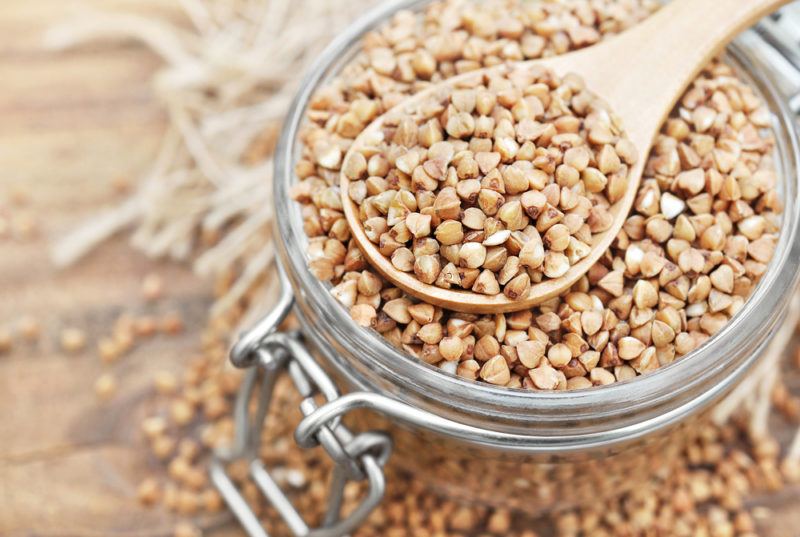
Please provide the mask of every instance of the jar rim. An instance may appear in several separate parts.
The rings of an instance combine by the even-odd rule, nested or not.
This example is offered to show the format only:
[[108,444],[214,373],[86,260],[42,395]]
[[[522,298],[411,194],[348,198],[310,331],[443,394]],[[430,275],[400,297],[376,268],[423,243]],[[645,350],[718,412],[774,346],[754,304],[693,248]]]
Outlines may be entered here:
[[[745,43],[736,42],[729,47],[729,55],[757,87],[774,117],[778,174],[784,185],[784,210],[778,245],[766,272],[739,312],[703,346],[656,371],[625,381],[602,387],[564,392],[550,392],[504,388],[462,379],[405,354],[372,331],[358,327],[330,293],[329,288],[310,273],[302,246],[306,240],[297,205],[288,197],[293,179],[293,165],[298,153],[298,134],[312,93],[348,61],[361,37],[398,11],[427,5],[430,0],[408,0],[380,6],[352,25],[323,52],[303,82],[287,116],[275,154],[274,197],[279,256],[306,312],[317,317],[311,330],[327,357],[347,372],[383,378],[383,387],[405,402],[452,415],[461,420],[481,423],[490,418],[495,427],[562,435],[565,425],[573,426],[576,434],[584,434],[598,416],[617,418],[616,438],[628,438],[646,430],[675,423],[688,413],[695,413],[728,391],[751,366],[784,315],[789,297],[797,282],[800,247],[796,180],[800,153],[794,119],[771,76]],[[359,362],[341,360],[341,348]]]

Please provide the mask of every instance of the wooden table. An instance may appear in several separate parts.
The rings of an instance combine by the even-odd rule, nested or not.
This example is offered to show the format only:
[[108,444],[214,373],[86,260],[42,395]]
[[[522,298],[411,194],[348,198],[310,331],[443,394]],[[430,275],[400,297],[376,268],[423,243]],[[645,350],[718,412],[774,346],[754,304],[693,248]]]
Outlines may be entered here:
[[[59,273],[48,260],[49,243],[99,208],[113,205],[121,198],[112,185],[120,177],[138,178],[153,157],[166,120],[150,92],[148,80],[159,61],[137,45],[94,46],[59,55],[41,50],[42,31],[66,15],[85,8],[116,9],[178,17],[171,0],[81,0],[75,3],[56,0],[0,1],[0,215],[13,204],[8,200],[21,192],[28,197],[27,209],[36,215],[40,233],[31,240],[0,239],[0,326],[11,324],[22,314],[31,314],[43,324],[43,336],[37,344],[19,345],[0,361],[0,535],[128,536],[170,534],[174,520],[160,509],[142,509],[133,498],[140,477],[159,468],[147,455],[137,430],[143,403],[150,392],[150,373],[157,368],[179,371],[198,345],[198,336],[209,300],[209,287],[183,266],[148,261],[120,240],[109,243],[76,267]],[[57,336],[62,326],[80,326],[95,342],[120,312],[148,308],[140,294],[142,276],[156,268],[167,277],[169,296],[158,308],[181,310],[188,329],[179,337],[161,337],[145,344],[112,366],[103,366],[92,344],[84,354],[66,355],[60,350]],[[794,537],[800,534],[800,501],[796,490],[757,500],[774,510],[767,536]],[[112,371],[120,380],[120,393],[109,403],[99,403],[93,391],[94,380],[104,371]],[[212,530],[214,535],[241,534],[234,524]]]
[[[145,455],[138,428],[142,402],[149,396],[152,371],[162,368],[178,371],[196,349],[209,300],[209,286],[177,264],[151,262],[129,248],[123,239],[111,242],[76,267],[59,273],[48,260],[48,248],[52,241],[96,211],[121,201],[113,185],[121,177],[135,179],[146,170],[157,148],[166,120],[150,92],[149,79],[159,60],[136,45],[95,46],[60,55],[42,51],[42,31],[64,17],[84,9],[120,9],[160,15],[178,14],[173,2],[154,0],[130,0],[63,2],[56,0],[0,2],[0,214],[21,191],[28,199],[27,207],[10,209],[15,214],[30,211],[40,230],[33,240],[0,239],[0,326],[11,324],[22,314],[31,314],[44,325],[39,344],[19,345],[0,361],[0,535],[169,535],[174,521],[162,511],[139,508],[134,496],[138,480],[159,466]],[[93,345],[122,311],[153,310],[140,296],[142,276],[157,268],[169,284],[168,298],[155,309],[182,311],[188,328],[181,336],[155,338],[111,366],[103,366]],[[66,325],[87,330],[90,342],[86,352],[67,356],[59,349],[58,332]],[[96,377],[109,370],[120,379],[120,393],[109,403],[100,403],[92,390]]]

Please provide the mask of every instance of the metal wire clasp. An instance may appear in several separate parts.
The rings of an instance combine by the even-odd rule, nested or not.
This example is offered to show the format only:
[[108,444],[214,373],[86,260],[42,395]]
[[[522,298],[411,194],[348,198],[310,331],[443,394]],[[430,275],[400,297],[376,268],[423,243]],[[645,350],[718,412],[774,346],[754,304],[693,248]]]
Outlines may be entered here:
[[260,320],[252,327],[241,335],[235,343],[230,352],[230,360],[233,365],[240,368],[247,368],[255,365],[258,358],[258,351],[264,340],[276,330],[289,314],[294,304],[294,297],[289,279],[280,263],[276,263],[278,277],[280,284],[280,292],[277,302],[271,311]]
[[[327,510],[321,527],[310,529],[258,456],[264,422],[269,411],[275,384],[281,375],[287,374],[302,398],[300,409],[305,417],[341,397],[337,388],[307,350],[298,333],[275,332],[276,328],[291,309],[292,300],[285,277],[282,273],[283,292],[277,308],[248,333],[243,336],[231,352],[232,363],[249,368],[237,398],[234,411],[236,434],[232,446],[215,452],[210,469],[211,479],[236,517],[250,537],[268,537],[267,533],[228,474],[226,465],[235,460],[246,460],[249,464],[249,475],[267,500],[278,512],[293,534],[299,537],[339,537],[354,531],[382,499],[385,489],[383,467],[392,452],[391,438],[385,433],[371,431],[354,434],[342,423],[338,414],[329,420],[315,423],[312,431],[304,433],[316,444],[322,446],[335,463],[332,477]],[[344,519],[340,519],[344,487],[351,480],[368,482],[368,490],[361,504]],[[321,408],[316,399],[319,395],[326,401]],[[257,394],[257,404],[254,410],[250,403]]]

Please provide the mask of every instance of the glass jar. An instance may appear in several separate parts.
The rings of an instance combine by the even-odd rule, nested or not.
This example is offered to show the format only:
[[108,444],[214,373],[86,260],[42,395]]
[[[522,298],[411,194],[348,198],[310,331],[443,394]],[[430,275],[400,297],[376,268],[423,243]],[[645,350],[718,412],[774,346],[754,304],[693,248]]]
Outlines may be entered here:
[[[684,444],[714,405],[749,373],[785,316],[797,282],[800,257],[798,191],[798,143],[794,117],[779,90],[775,68],[765,62],[765,43],[749,32],[729,48],[728,59],[757,89],[773,113],[776,144],[775,160],[785,207],[779,244],[767,272],[739,313],[713,339],[690,354],[652,373],[598,389],[554,393],[502,388],[465,380],[403,354],[371,330],[358,327],[329,291],[329,285],[318,280],[308,271],[301,208],[288,197],[299,152],[298,135],[310,97],[357,53],[360,37],[400,9],[420,9],[427,1],[413,0],[381,6],[347,31],[322,54],[294,101],[276,150],[274,186],[276,241],[286,289],[279,307],[241,340],[234,351],[233,362],[240,366],[258,363],[267,371],[278,362],[276,346],[267,345],[268,333],[292,305],[301,326],[302,340],[347,396],[341,397],[329,385],[317,386],[330,402],[320,407],[310,402],[296,436],[301,445],[320,443],[320,429],[328,423],[329,431],[339,426],[338,416],[356,409],[346,422],[353,427],[386,430],[396,445],[391,460],[451,496],[538,513],[547,509],[574,507],[608,493],[619,493],[656,472],[667,472]],[[295,358],[296,347],[282,346],[283,353]],[[265,348],[273,351],[269,357],[258,353]],[[299,360],[303,369],[308,357]]]

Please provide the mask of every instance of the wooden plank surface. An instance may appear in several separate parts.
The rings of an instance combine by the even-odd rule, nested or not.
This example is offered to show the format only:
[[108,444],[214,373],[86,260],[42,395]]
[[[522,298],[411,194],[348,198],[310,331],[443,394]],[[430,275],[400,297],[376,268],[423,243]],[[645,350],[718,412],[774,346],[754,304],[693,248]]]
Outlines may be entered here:
[[[59,55],[41,50],[43,30],[66,16],[88,9],[121,9],[156,15],[179,14],[172,2],[153,0],[80,1],[35,0],[0,3],[0,213],[32,213],[39,233],[31,240],[0,239],[0,326],[10,325],[22,314],[32,315],[44,325],[40,343],[18,346],[8,356],[0,356],[0,508],[0,535],[169,535],[175,521],[162,510],[140,508],[134,498],[138,480],[159,468],[147,455],[137,427],[150,391],[152,372],[162,368],[178,372],[198,346],[198,332],[204,321],[210,288],[181,266],[149,262],[120,240],[109,244],[74,268],[58,273],[47,259],[50,242],[102,207],[111,206],[121,199],[112,185],[120,177],[135,178],[148,169],[166,122],[150,91],[149,78],[159,61],[134,44],[89,47]],[[122,311],[181,311],[189,328],[179,337],[159,337],[141,346],[112,366],[103,366],[92,344]],[[156,269],[165,276],[169,290],[166,300],[156,307],[145,305],[140,293],[142,276]],[[85,329],[91,344],[85,353],[65,355],[58,346],[57,335],[64,325]],[[120,394],[108,403],[99,403],[92,388],[96,377],[109,370],[120,379]],[[29,201],[20,209],[10,201],[22,193]]]
[[[23,2],[0,2],[0,215],[9,210],[20,191],[29,201],[23,210],[35,215],[39,233],[31,240],[0,239],[0,327],[11,324],[23,314],[32,315],[43,324],[43,338],[36,344],[20,345],[0,362],[0,536],[170,535],[174,519],[160,509],[141,509],[134,500],[135,486],[142,475],[159,468],[147,455],[137,430],[150,389],[150,373],[156,369],[179,371],[196,349],[209,298],[209,286],[181,266],[151,262],[129,249],[122,239],[109,244],[74,268],[58,273],[50,263],[46,251],[51,241],[93,212],[120,200],[112,185],[119,176],[135,178],[147,169],[166,121],[151,93],[148,80],[159,61],[140,47],[130,45],[94,46],[63,54],[50,54],[41,49],[42,31],[65,16],[86,9],[124,9],[152,15],[179,16],[171,0],[27,0]],[[168,280],[168,296],[156,311],[180,310],[188,329],[178,337],[160,337],[144,344],[113,366],[103,366],[93,349],[78,355],[65,355],[55,339],[62,326],[84,328],[94,342],[121,311],[149,311],[139,293],[142,276],[157,268]],[[756,499],[773,510],[764,534],[770,537],[797,537],[799,497],[792,493]],[[103,371],[112,371],[121,379],[120,394],[109,403],[98,403],[91,386]],[[226,524],[211,533],[218,535],[241,534],[234,524]]]

